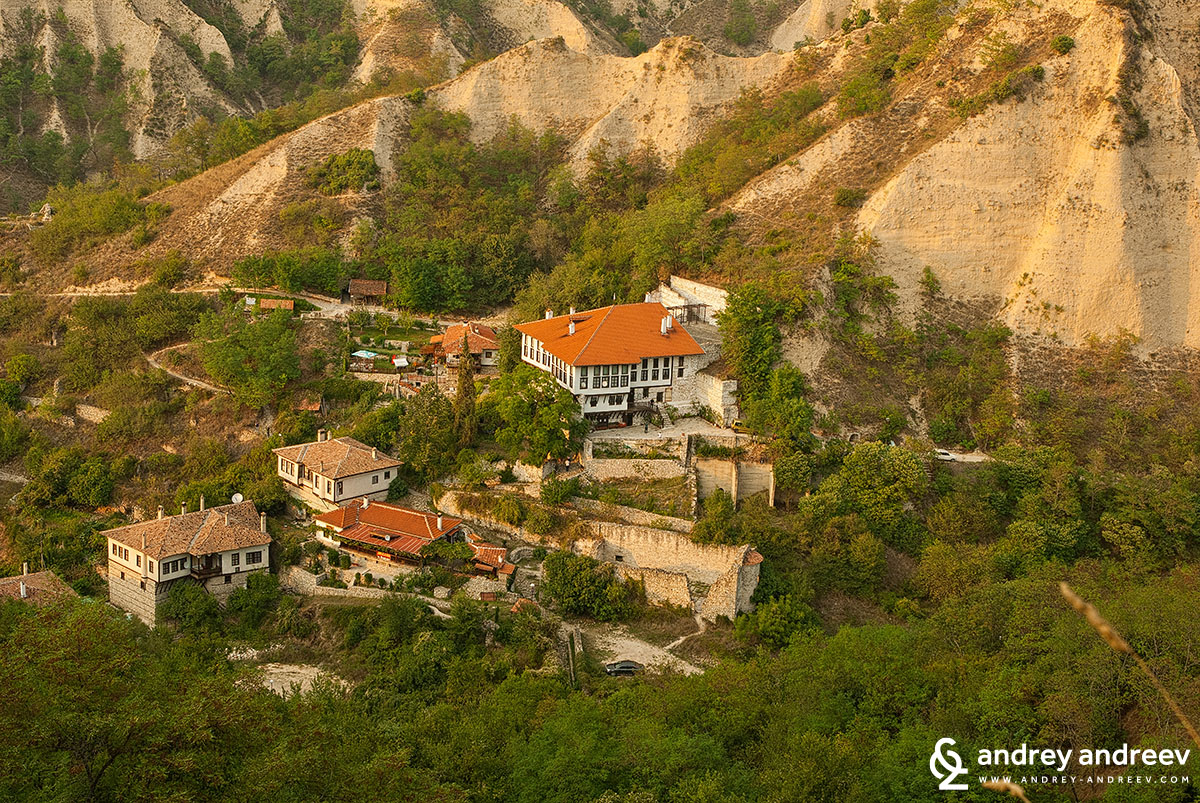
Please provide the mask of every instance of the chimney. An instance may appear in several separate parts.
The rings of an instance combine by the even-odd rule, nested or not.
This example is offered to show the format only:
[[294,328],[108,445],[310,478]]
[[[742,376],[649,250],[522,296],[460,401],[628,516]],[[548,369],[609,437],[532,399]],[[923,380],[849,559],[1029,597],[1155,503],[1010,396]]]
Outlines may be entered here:
[[157,517],[158,519],[162,519],[164,516],[164,509],[162,505],[158,506]]
[[325,442],[328,438],[328,432],[325,428],[320,428],[317,433],[317,442]]
[[199,500],[199,509],[202,513],[205,509],[205,498],[203,494],[201,494]]
[[385,534],[385,540],[386,542],[390,542],[392,537],[390,534]]
[[227,511],[224,514],[224,524],[227,528],[229,525],[229,515]]
[[374,460],[378,460],[378,452],[377,448],[373,447],[372,450],[372,459]]
[[265,534],[267,531],[267,517],[265,512],[260,512],[260,531]]
[[576,326],[574,320],[569,320],[569,335],[574,335],[576,330]]
[[368,509],[370,505],[370,497],[364,497],[361,506],[363,510]]
[[186,514],[187,510],[186,502],[185,504],[181,504],[181,515]]
[[28,562],[22,562],[22,576],[27,576],[29,573],[29,566]]
[[20,583],[20,598],[24,599],[28,598],[28,592],[27,587],[23,579]]
[[665,336],[667,333],[667,319],[665,316],[660,322],[660,330],[661,334]]
[[576,307],[572,305],[569,309],[570,314],[573,315],[576,313]]
[[666,321],[666,327],[668,331],[672,331],[674,322],[673,315],[668,314]]
[[439,534],[443,527],[443,515],[440,511],[437,516],[436,525],[437,523],[437,529]]
[[549,319],[553,317],[553,313],[551,309],[547,308],[544,315],[545,319]]

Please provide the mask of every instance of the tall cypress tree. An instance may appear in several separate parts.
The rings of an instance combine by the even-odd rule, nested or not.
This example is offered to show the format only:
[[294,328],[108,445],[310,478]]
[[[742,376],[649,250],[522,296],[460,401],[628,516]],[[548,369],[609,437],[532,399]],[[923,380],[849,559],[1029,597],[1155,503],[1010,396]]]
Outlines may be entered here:
[[457,389],[454,406],[455,428],[458,434],[460,448],[465,448],[473,441],[476,427],[476,391],[474,381],[475,371],[468,343],[469,328],[464,332],[457,375]]

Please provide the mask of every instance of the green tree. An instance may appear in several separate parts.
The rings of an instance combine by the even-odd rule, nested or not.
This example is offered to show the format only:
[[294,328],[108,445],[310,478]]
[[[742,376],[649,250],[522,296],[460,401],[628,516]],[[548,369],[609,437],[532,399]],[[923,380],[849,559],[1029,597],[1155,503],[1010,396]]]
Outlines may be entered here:
[[513,371],[494,380],[484,403],[499,422],[495,432],[496,441],[511,454],[520,454],[536,465],[547,459],[561,459],[576,453],[588,426],[580,414],[578,403],[570,392],[559,386],[552,376],[527,365],[520,365]]
[[261,407],[275,400],[288,382],[300,377],[300,360],[290,315],[284,311],[278,311],[269,316],[251,322],[234,312],[221,316],[211,313],[204,316],[196,327],[196,336],[205,341],[201,348],[201,356],[205,369],[216,382],[231,388],[240,402],[252,407]]
[[457,371],[457,385],[454,406],[454,426],[457,433],[460,447],[465,448],[475,440],[477,422],[476,409],[476,396],[474,362],[470,352],[467,333],[464,332]]

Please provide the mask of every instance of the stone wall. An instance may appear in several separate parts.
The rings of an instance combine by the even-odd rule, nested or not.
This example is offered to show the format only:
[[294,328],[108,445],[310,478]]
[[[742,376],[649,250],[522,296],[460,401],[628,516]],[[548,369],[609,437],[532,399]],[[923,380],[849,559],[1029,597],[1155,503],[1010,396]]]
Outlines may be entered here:
[[729,493],[735,503],[758,493],[767,493],[769,504],[774,505],[774,491],[773,468],[772,464],[743,462],[728,459],[712,458],[697,458],[695,462],[698,495],[700,499],[706,498],[719,488]]
[[591,512],[604,517],[640,526],[659,529],[667,529],[682,533],[691,533],[695,522],[685,519],[657,514],[635,508],[584,498],[575,498],[572,503],[578,510]]
[[617,564],[618,575],[625,579],[640,580],[644,585],[647,603],[655,604],[667,604],[691,609],[693,605],[687,576],[682,573],[650,568],[633,568]]
[[668,279],[670,289],[679,295],[687,299],[689,303],[702,303],[708,305],[710,315],[724,311],[727,305],[728,292],[723,289],[672,275]]
[[146,589],[141,589],[142,575],[125,571],[122,578],[122,572],[115,570],[110,573],[108,586],[109,592],[109,603],[136,616],[152,628],[156,621],[156,607],[166,599],[166,592],[158,593],[158,584],[150,579],[145,579]]
[[598,559],[637,568],[655,568],[684,573],[692,580],[704,583],[713,583],[732,566],[740,566],[747,550],[746,546],[732,546],[694,543],[687,535],[640,526],[595,522],[596,537],[588,548],[592,555]]
[[[228,575],[220,575],[204,580],[202,584],[205,590],[217,599],[223,607],[227,602],[229,597],[235,589],[246,588],[248,576],[254,572],[238,572]],[[257,571],[266,571],[265,568]],[[227,577],[230,582],[225,582]]]
[[[687,533],[638,525],[593,521],[584,521],[593,537],[575,540],[572,548],[576,552],[616,566],[623,573],[641,572],[635,576],[646,579],[648,599],[677,605],[690,604],[709,621],[723,615],[732,619],[740,612],[752,610],[750,600],[758,581],[758,565],[744,565],[752,550],[747,545],[733,546],[694,543]],[[531,543],[553,545],[552,540],[483,515],[462,511],[455,492],[446,492],[438,502],[445,513],[503,532]],[[692,593],[691,587],[697,585],[710,586],[705,594]],[[689,592],[684,603],[683,591]],[[650,598],[652,584],[655,597]]]
[[684,476],[687,470],[679,461],[667,459],[611,458],[609,459],[591,459],[582,461],[581,466],[584,472],[589,478],[599,481],[615,479],[641,479],[645,480],[666,479]]
[[326,575],[314,575],[296,565],[281,568],[279,574],[281,587],[286,591],[304,596],[317,596],[347,598],[380,599],[397,593],[390,590],[361,586],[352,586],[344,589],[317,585]]

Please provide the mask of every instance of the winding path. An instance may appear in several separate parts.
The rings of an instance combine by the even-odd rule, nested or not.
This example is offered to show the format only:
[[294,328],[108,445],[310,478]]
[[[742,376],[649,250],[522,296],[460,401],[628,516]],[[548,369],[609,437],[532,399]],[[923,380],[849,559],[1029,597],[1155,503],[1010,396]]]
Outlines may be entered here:
[[143,355],[150,365],[187,384],[194,387],[222,394],[232,395],[231,391],[185,375],[165,367],[158,358],[167,352],[179,349],[188,344],[177,344],[159,350],[151,354]]

